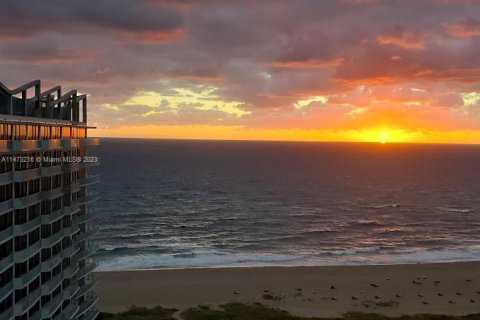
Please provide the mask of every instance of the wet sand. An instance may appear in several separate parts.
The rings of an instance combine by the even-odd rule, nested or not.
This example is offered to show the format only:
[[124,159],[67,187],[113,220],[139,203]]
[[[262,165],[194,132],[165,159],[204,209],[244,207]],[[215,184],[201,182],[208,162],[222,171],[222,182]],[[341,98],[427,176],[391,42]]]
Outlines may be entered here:
[[100,298],[98,304],[100,311],[113,312],[123,311],[132,305],[152,307],[158,305],[177,308],[181,310],[200,305],[209,305],[216,306],[230,302],[258,302],[289,311],[293,314],[304,316],[340,316],[347,311],[375,312],[393,316],[424,313],[458,315],[480,313],[480,262],[464,262],[456,263],[379,266],[295,267],[208,268],[194,269],[132,271],[100,272],[95,273],[98,280],[96,291]]

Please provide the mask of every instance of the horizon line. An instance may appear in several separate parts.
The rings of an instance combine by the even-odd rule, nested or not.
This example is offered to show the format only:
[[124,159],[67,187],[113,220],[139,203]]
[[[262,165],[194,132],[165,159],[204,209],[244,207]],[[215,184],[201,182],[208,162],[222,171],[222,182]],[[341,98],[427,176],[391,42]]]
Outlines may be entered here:
[[427,142],[417,141],[419,142],[411,141],[388,141],[384,143],[377,141],[362,141],[356,140],[352,141],[344,140],[300,140],[254,139],[227,139],[217,138],[213,139],[201,138],[178,138],[168,137],[170,138],[162,137],[139,137],[117,136],[91,136],[91,138],[124,139],[153,140],[176,141],[197,141],[220,142],[269,142],[292,143],[340,143],[365,144],[388,145],[392,144],[399,145],[408,145],[412,144],[419,145],[466,145],[473,146],[480,145],[480,142]]

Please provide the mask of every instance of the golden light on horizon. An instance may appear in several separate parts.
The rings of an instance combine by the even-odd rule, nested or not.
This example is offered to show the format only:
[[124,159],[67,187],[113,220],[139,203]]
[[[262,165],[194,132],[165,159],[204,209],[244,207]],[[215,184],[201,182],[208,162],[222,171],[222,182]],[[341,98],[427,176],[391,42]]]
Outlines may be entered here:
[[380,139],[380,143],[384,144],[386,143],[389,136],[389,135],[387,131],[384,131],[380,132],[379,137]]
[[407,130],[396,128],[398,129],[380,127],[382,128],[369,128],[356,131],[356,135],[352,137],[352,141],[371,142],[377,142],[383,144],[387,143],[410,142],[416,142],[419,134],[418,132],[406,131]]
[[218,140],[220,136],[224,140],[257,140],[280,141],[324,141],[367,142],[381,143],[380,135],[383,131],[389,133],[385,143],[462,143],[477,144],[480,140],[480,131],[463,130],[449,131],[426,131],[389,128],[384,127],[358,130],[327,130],[317,129],[313,130],[299,129],[271,129],[247,128],[240,126],[207,126],[203,125],[181,126],[177,125],[165,126],[150,126],[127,126],[112,128],[101,128],[96,129],[96,135],[102,137],[156,138],[167,139],[195,139]]

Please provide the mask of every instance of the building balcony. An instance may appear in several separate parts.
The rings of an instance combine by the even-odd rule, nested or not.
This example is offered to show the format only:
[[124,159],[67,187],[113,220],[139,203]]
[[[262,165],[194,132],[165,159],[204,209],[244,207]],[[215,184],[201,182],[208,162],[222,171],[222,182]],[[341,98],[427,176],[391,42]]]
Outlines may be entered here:
[[[78,311],[79,310],[79,306],[74,304],[70,304],[64,309],[62,311],[58,320],[69,320],[73,319],[75,315]],[[92,319],[97,319],[95,318],[89,318]],[[58,319],[53,319],[56,320]]]
[[93,230],[86,231],[81,233],[80,234],[77,238],[76,240],[77,242],[81,242],[86,240],[90,238],[97,233],[97,230],[93,229]]
[[93,213],[88,213],[78,216],[76,222],[79,224],[85,223],[90,221],[96,218],[97,216],[96,214],[92,212]]
[[62,166],[60,165],[52,165],[54,166],[46,167],[41,167],[41,176],[44,177],[48,177],[60,174],[62,173]]
[[2,231],[0,231],[0,239],[1,239],[0,243],[2,243],[8,240],[10,240],[11,237],[13,237],[13,233],[14,227],[10,227]]
[[4,185],[7,184],[12,183],[13,179],[13,171],[8,171],[10,172],[5,172],[1,174],[0,175],[0,185]]
[[62,217],[65,213],[65,209],[66,207],[63,208],[58,210],[57,210],[47,215],[41,215],[41,223],[44,224],[49,224],[57,220]]
[[88,264],[79,270],[77,274],[77,278],[79,281],[82,277],[83,278],[92,272],[96,268],[96,264],[95,263],[92,263]]
[[10,150],[15,152],[26,151],[32,151],[40,149],[40,140],[12,140],[11,143]]
[[2,272],[6,269],[12,266],[13,264],[13,254],[12,252],[9,256],[5,257],[4,258],[0,260],[0,272]]
[[39,265],[35,267],[31,270],[27,272],[19,277],[14,279],[13,284],[14,282],[14,288],[15,290],[20,289],[24,287],[34,280],[39,276],[41,272],[41,268],[40,263]]
[[63,209],[63,214],[66,215],[71,215],[79,211],[80,209],[78,205],[73,203],[69,206],[65,206]]
[[45,283],[41,285],[41,291],[42,295],[46,295],[51,293],[54,290],[60,285],[62,284],[63,278],[63,274],[61,271],[60,273],[53,277]]
[[62,291],[64,300],[71,299],[69,300],[74,299],[75,295],[79,292],[80,288],[78,285],[70,285]]
[[61,306],[63,301],[63,296],[62,294],[58,294],[58,295],[48,302],[46,305],[42,306],[41,311],[42,318],[48,318],[52,316]]
[[99,166],[100,164],[100,162],[98,161],[96,162],[84,162],[83,164],[85,168],[94,167]]
[[85,257],[88,257],[96,253],[99,249],[99,245],[97,244],[91,244],[87,246],[86,245],[85,252]]
[[77,295],[80,296],[82,296],[89,292],[97,285],[98,281],[97,280],[93,280],[81,286],[79,290]]
[[41,140],[40,143],[40,148],[43,150],[47,151],[49,150],[60,149],[62,148],[62,144],[60,139],[51,139],[49,140]]
[[96,176],[91,176],[84,178],[80,180],[79,184],[81,187],[85,187],[91,185],[96,184],[100,182],[100,176],[98,175],[94,175]]
[[31,169],[19,171],[14,171],[13,174],[13,181],[16,182],[21,182],[36,179],[41,177],[41,169],[39,168],[33,168]]
[[74,193],[78,191],[80,191],[80,184],[77,180],[77,182],[72,182],[64,186],[63,189],[65,193]]
[[95,309],[97,308],[93,308],[91,309],[87,312],[85,314],[85,319],[97,319],[98,315],[99,315],[99,311],[97,310]]
[[81,143],[86,146],[96,146],[100,145],[100,139],[98,138],[88,138],[81,140]]
[[[22,182],[44,177],[50,177],[66,172],[76,171],[80,170],[82,166],[88,166],[92,163],[65,163],[63,164],[54,165],[47,167],[43,167],[35,168],[19,171],[13,171],[7,172],[0,174],[0,185],[8,184],[14,182]],[[92,176],[91,180],[98,181],[98,176],[94,180]]]
[[29,320],[42,320],[41,313],[41,312],[39,309],[36,313],[30,316],[29,315]]
[[31,195],[20,198],[14,198],[13,201],[13,205],[15,209],[21,209],[27,207],[28,207],[42,201],[42,193],[38,192]]
[[66,268],[62,271],[64,279],[65,278],[72,278],[77,275],[77,274],[80,270],[78,263],[74,264],[73,263],[68,267]]
[[50,200],[54,198],[56,198],[63,195],[64,193],[64,187],[61,186],[54,189],[46,190],[47,191],[42,191],[42,200]]
[[76,148],[80,147],[80,140],[78,139],[62,139],[62,141],[61,143],[63,148],[68,149]]
[[[14,289],[13,288],[13,281],[10,281],[10,282],[6,284],[2,287],[0,289],[0,301],[1,301],[11,293],[12,293]],[[0,319],[4,319],[2,318],[0,318]]]
[[72,225],[68,227],[64,227],[63,230],[65,236],[71,237],[76,234],[80,230],[78,226],[79,225],[72,224]]
[[81,304],[78,312],[77,315],[79,317],[85,314],[92,309],[98,300],[98,297],[96,296],[91,296],[93,297],[89,297]]
[[0,203],[0,213],[4,213],[5,212],[13,209],[13,199],[11,199]]
[[12,152],[33,151],[40,150],[44,151],[53,150],[64,149],[68,149],[100,145],[100,141],[99,138],[91,138],[73,139],[67,138],[69,139],[54,139],[42,140],[38,139],[30,140],[0,140],[0,151],[5,153]]
[[13,257],[14,261],[23,261],[29,258],[39,252],[42,248],[42,241],[37,241],[35,244],[31,245],[20,251],[16,252],[13,253]]
[[79,198],[77,202],[78,202],[79,205],[86,204],[93,202],[99,199],[99,197],[98,193],[95,193],[88,195],[84,197]]
[[19,225],[14,225],[13,228],[13,232],[15,236],[22,235],[31,231],[41,226],[41,216],[38,217],[26,223]]
[[16,316],[17,316],[21,315],[40,299],[41,295],[40,289],[36,289],[35,291],[30,293],[24,297],[24,298],[14,304],[14,312]]
[[41,243],[43,248],[47,248],[51,247],[57,243],[62,240],[65,235],[64,231],[62,230],[50,236],[49,238],[41,239]]
[[62,250],[62,254],[63,258],[73,258],[71,257],[80,251],[80,250],[81,249],[74,246],[71,246],[67,248]]
[[41,270],[42,272],[46,272],[49,271],[55,267],[60,263],[61,263],[63,259],[63,255],[60,253],[58,253],[58,254],[49,259],[49,260],[41,262]]
[[77,162],[67,162],[69,163],[64,163],[62,164],[62,168],[63,172],[67,172],[78,171],[83,165],[83,163]]

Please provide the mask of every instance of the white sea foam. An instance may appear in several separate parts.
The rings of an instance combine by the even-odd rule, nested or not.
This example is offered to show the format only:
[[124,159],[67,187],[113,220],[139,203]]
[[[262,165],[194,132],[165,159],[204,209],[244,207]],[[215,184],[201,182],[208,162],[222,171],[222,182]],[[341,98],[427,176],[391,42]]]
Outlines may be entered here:
[[384,251],[377,247],[358,248],[332,251],[314,256],[310,255],[276,254],[228,253],[205,249],[200,249],[191,254],[146,254],[112,257],[105,259],[99,259],[98,271],[130,270],[141,269],[195,268],[200,267],[240,267],[281,266],[310,266],[355,265],[407,264],[464,261],[480,261],[480,245],[467,248],[463,248],[436,250],[430,250]]

